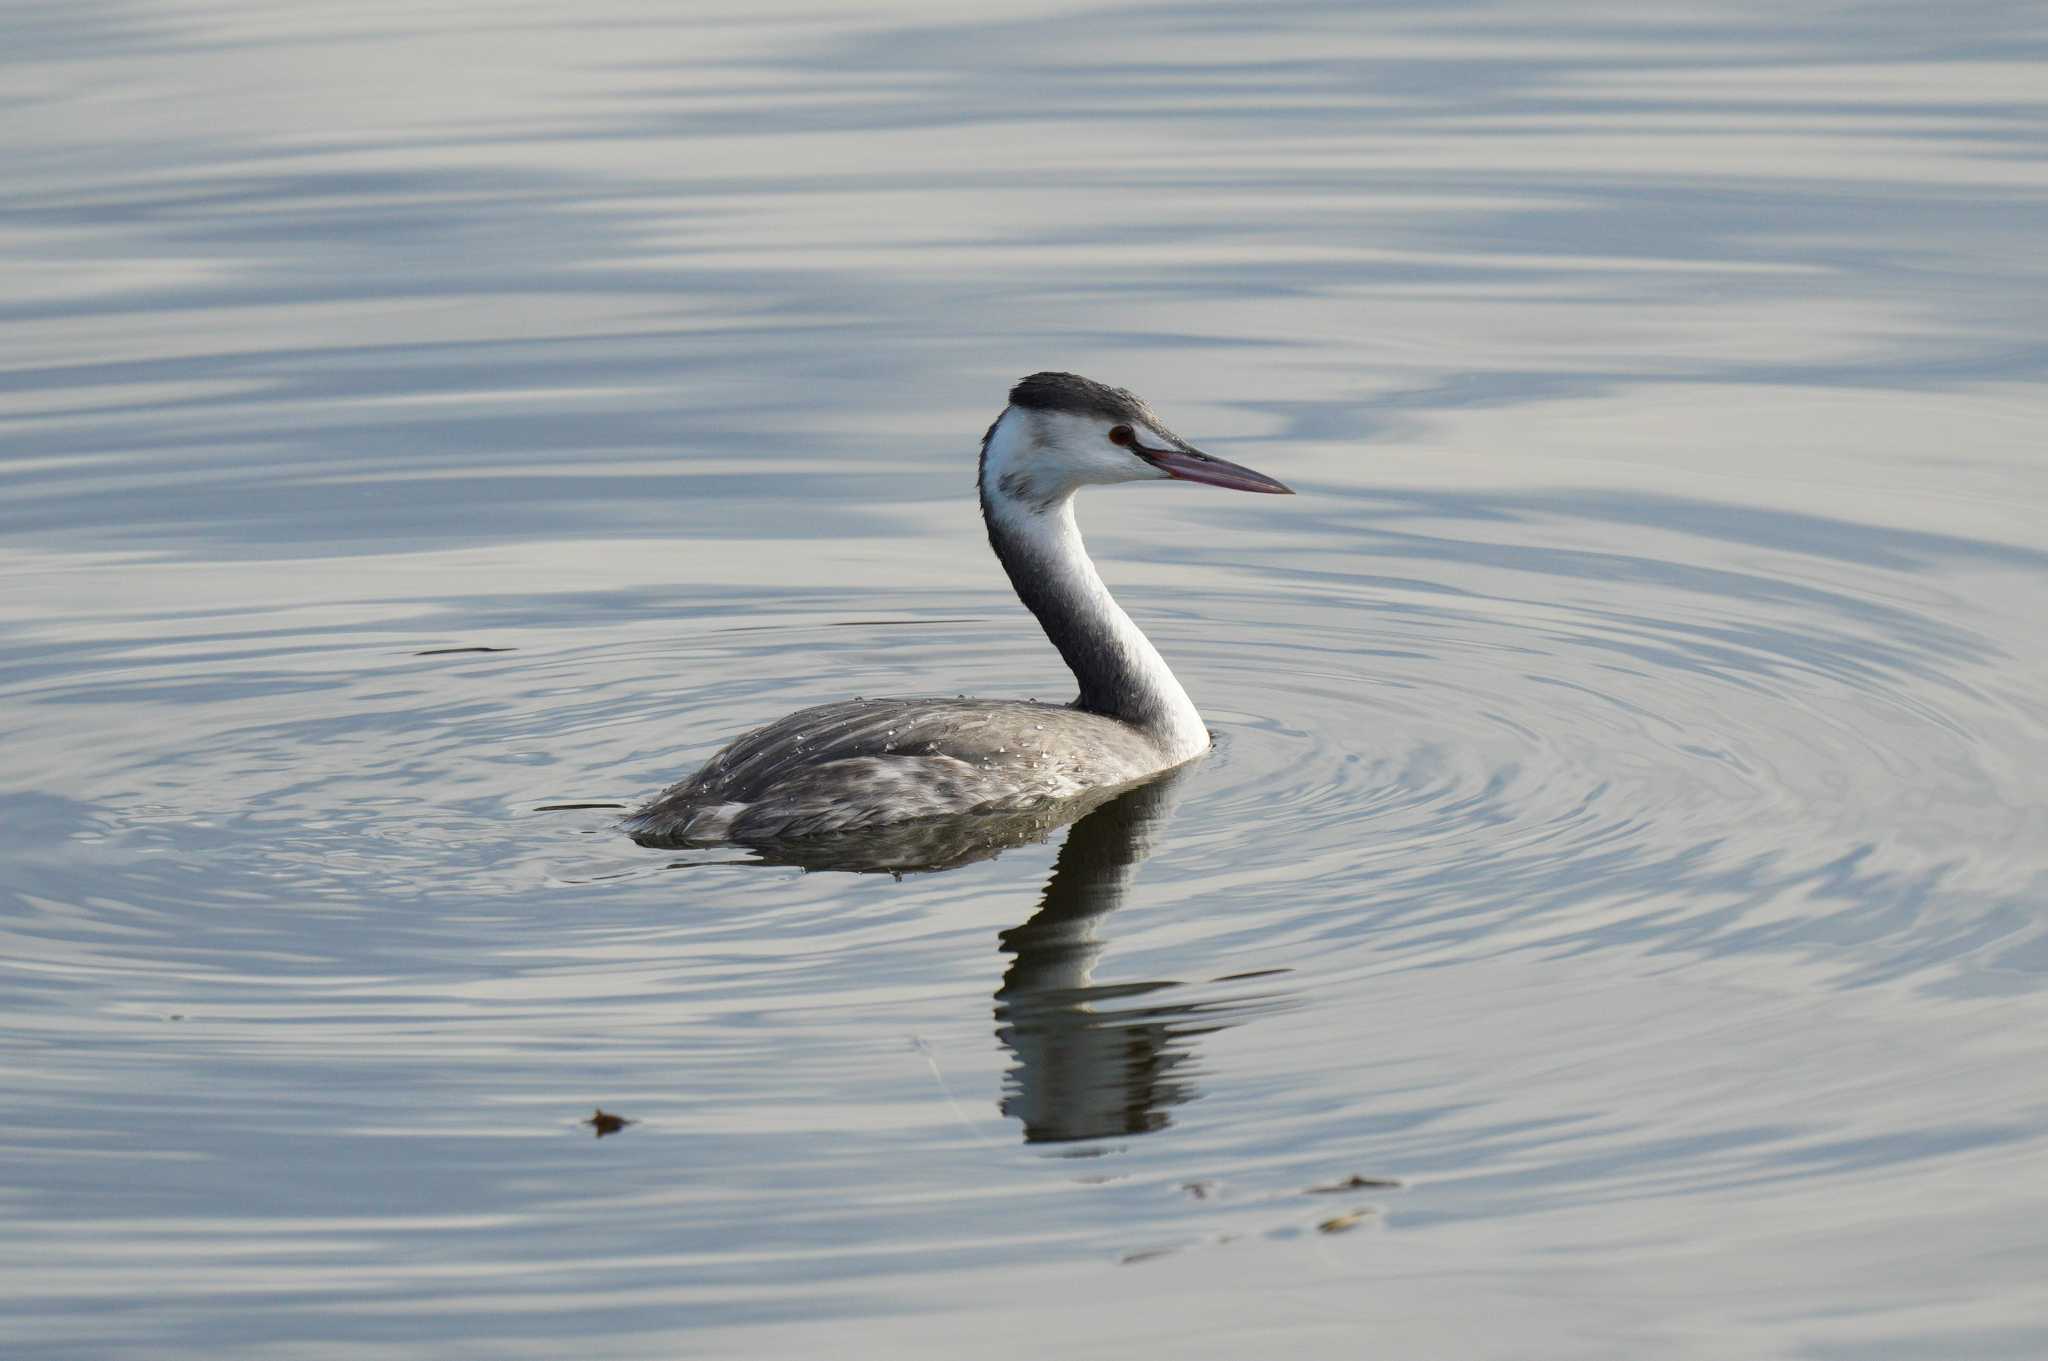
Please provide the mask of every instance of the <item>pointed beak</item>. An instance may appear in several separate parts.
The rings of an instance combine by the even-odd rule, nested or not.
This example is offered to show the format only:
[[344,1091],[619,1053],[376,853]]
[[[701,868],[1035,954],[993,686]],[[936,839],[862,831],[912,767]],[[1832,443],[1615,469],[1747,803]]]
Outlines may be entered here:
[[1173,449],[1157,449],[1134,445],[1132,452],[1170,477],[1240,491],[1292,495],[1292,489],[1278,481],[1246,467],[1187,448]]

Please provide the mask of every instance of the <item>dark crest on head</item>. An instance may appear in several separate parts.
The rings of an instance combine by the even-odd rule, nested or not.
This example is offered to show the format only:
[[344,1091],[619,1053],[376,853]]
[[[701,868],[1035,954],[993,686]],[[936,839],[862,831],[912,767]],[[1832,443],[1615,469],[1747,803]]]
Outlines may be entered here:
[[1098,417],[1110,421],[1142,423],[1158,428],[1157,421],[1144,401],[1128,390],[1114,387],[1071,373],[1063,372],[1039,372],[1020,380],[1009,393],[1010,404],[1016,407]]

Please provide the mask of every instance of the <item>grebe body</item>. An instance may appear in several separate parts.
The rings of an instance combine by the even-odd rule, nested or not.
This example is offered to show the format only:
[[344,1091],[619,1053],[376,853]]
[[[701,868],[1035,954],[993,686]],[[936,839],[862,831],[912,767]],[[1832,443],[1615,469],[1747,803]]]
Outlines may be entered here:
[[1203,454],[1175,435],[1134,394],[1067,373],[1039,373],[1020,381],[982,441],[977,488],[989,539],[1015,589],[1077,678],[1080,694],[1067,706],[1005,699],[856,699],[803,710],[743,736],[625,820],[635,839],[664,844],[785,840],[938,817],[1028,812],[1144,780],[1202,755],[1211,742],[1199,713],[1156,649],[1111,596],[1085,549],[1074,514],[1074,495],[1085,486],[1176,479],[1247,491],[1285,494],[1289,488],[1250,469]]

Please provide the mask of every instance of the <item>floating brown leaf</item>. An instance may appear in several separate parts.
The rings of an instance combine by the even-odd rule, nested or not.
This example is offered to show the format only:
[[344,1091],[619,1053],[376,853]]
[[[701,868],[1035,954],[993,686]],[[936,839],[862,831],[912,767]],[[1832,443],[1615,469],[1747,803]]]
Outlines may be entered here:
[[626,1126],[636,1122],[625,1117],[596,1108],[593,1116],[582,1122],[593,1127],[595,1132],[595,1137],[601,1138],[620,1131]]

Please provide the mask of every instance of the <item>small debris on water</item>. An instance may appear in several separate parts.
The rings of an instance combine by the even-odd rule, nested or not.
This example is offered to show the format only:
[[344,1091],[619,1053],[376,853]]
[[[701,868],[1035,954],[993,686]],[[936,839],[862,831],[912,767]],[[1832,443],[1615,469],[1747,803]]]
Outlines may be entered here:
[[605,809],[610,810],[625,809],[628,805],[615,802],[579,802],[543,805],[536,806],[534,811],[568,811]]
[[1211,1197],[1215,1192],[1218,1184],[1212,1180],[1199,1180],[1185,1183],[1179,1188],[1191,1198],[1197,1200],[1205,1200]]
[[412,655],[419,657],[427,657],[448,655],[509,652],[517,649],[506,647],[476,646],[466,646],[431,649],[416,652]]
[[612,1113],[606,1112],[601,1107],[595,1109],[593,1116],[581,1122],[594,1128],[596,1138],[601,1138],[618,1132],[637,1121]]
[[1360,1208],[1319,1222],[1317,1226],[1318,1231],[1325,1234],[1334,1234],[1349,1231],[1373,1215],[1373,1211],[1368,1208]]
[[1393,1179],[1369,1178],[1354,1174],[1350,1177],[1338,1182],[1307,1188],[1306,1194],[1328,1194],[1371,1189],[1400,1189],[1404,1183]]

